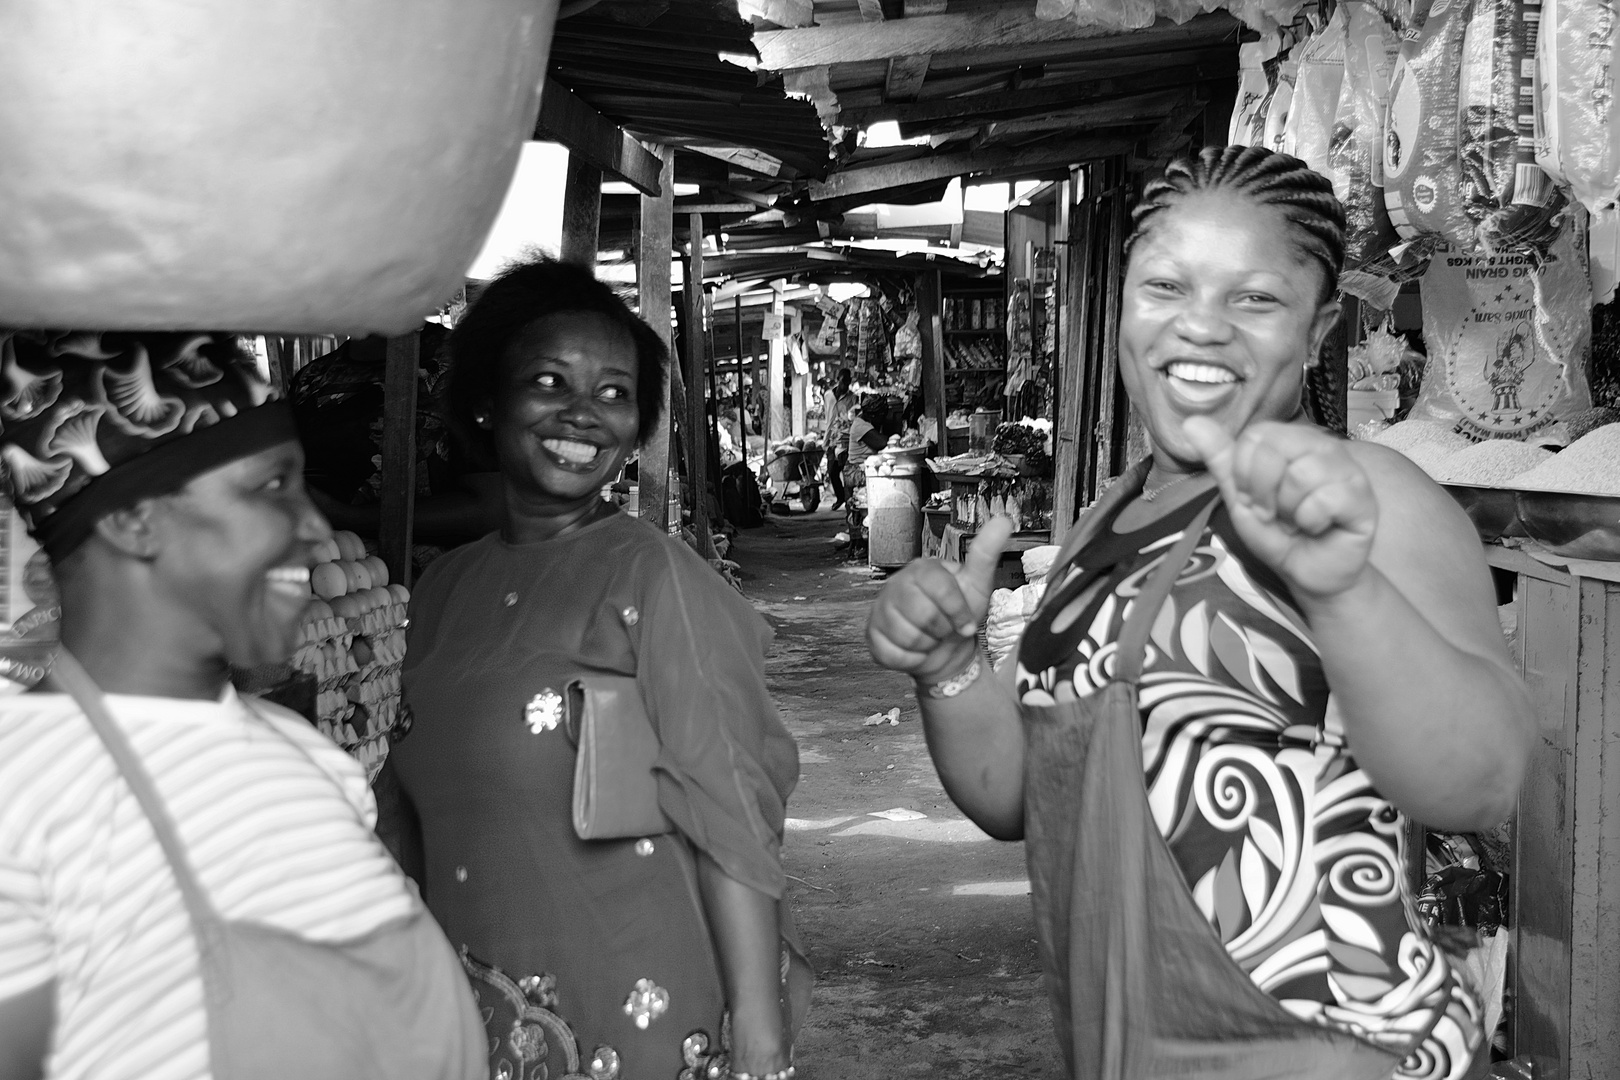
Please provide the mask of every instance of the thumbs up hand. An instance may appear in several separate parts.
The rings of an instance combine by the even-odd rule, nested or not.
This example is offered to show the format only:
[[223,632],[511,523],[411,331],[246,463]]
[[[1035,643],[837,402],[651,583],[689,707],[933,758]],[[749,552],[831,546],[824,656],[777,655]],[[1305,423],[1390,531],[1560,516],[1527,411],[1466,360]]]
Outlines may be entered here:
[[916,560],[901,570],[883,588],[868,620],[867,637],[872,656],[880,665],[926,682],[939,681],[966,667],[977,648],[977,631],[986,614],[1001,553],[1012,536],[1013,524],[1007,517],[994,517],[980,529],[960,566],[933,559]]
[[1248,549],[1279,574],[1298,595],[1323,598],[1341,593],[1356,582],[1367,565],[1378,520],[1378,505],[1368,475],[1352,457],[1344,441],[1306,424],[1255,422],[1243,430],[1235,441],[1216,423],[1204,417],[1187,418],[1182,431],[1217,482],[1236,531]]

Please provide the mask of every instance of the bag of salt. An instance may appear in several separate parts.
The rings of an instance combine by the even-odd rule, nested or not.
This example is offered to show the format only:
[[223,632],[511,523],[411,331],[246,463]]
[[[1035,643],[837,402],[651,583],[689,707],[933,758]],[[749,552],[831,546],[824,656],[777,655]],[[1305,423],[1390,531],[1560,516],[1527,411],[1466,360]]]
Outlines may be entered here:
[[1457,253],[1435,255],[1422,281],[1424,335],[1429,351],[1427,370],[1411,416],[1444,424],[1477,438],[1524,438],[1566,417],[1590,408],[1590,395],[1584,373],[1591,336],[1591,295],[1585,268],[1571,227],[1559,234],[1540,270],[1528,255],[1475,256]]
[[1397,39],[1376,9],[1364,2],[1345,3],[1347,26],[1345,68],[1329,152],[1330,175],[1347,217],[1346,266],[1354,268],[1385,254],[1397,239],[1385,206],[1383,142],[1383,129],[1392,68],[1397,50]]

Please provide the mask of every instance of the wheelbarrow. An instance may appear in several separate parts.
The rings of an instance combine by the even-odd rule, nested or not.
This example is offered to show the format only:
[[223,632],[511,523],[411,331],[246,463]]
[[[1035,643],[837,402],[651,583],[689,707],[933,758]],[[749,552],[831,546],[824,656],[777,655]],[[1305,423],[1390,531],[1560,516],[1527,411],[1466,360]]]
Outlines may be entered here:
[[813,513],[819,506],[821,495],[819,472],[824,452],[818,447],[799,450],[779,450],[767,463],[767,491],[772,505],[797,503],[803,513]]

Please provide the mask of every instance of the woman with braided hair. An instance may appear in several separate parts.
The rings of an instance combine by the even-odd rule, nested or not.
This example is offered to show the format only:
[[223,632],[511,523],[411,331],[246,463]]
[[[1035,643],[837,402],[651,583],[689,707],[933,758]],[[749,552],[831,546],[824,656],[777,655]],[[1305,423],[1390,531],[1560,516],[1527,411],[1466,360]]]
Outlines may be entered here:
[[1510,813],[1526,758],[1530,704],[1501,639],[1489,574],[1470,523],[1448,496],[1398,453],[1325,433],[1300,415],[1302,383],[1334,321],[1345,218],[1327,181],[1290,156],[1233,146],[1176,162],[1144,191],[1128,244],[1118,347],[1121,377],[1149,432],[1151,454],[1122,475],[1070,533],[1038,612],[999,675],[990,671],[975,642],[1007,524],[988,524],[961,566],[919,560],[889,582],[870,617],[868,641],[878,662],[914,676],[933,758],[952,799],[993,837],[1026,840],[1037,924],[1060,1043],[1075,1078],[1467,1078],[1486,1060],[1480,998],[1414,910],[1402,849],[1406,816],[1440,828],[1475,829]]

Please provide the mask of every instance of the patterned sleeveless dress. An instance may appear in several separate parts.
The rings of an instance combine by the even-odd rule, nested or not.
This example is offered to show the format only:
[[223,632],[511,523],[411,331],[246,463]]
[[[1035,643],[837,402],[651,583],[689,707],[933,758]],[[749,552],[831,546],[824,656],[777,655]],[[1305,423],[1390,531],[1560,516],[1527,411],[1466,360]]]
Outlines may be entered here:
[[[1171,849],[1194,899],[1234,961],[1291,1014],[1400,1052],[1417,1035],[1428,1033],[1393,1075],[1403,1080],[1456,1080],[1466,1074],[1483,1040],[1480,1005],[1416,913],[1405,872],[1404,815],[1378,793],[1354,759],[1307,626],[1283,582],[1241,547],[1221,506],[1152,626],[1140,689],[1144,779],[1155,823]],[[1084,698],[1110,681],[1115,643],[1132,596],[1215,492],[1211,491],[1136,532],[1115,533],[1109,521],[1067,565],[1053,568],[1046,600],[1023,636],[1017,659],[1017,692],[1027,706]]]

